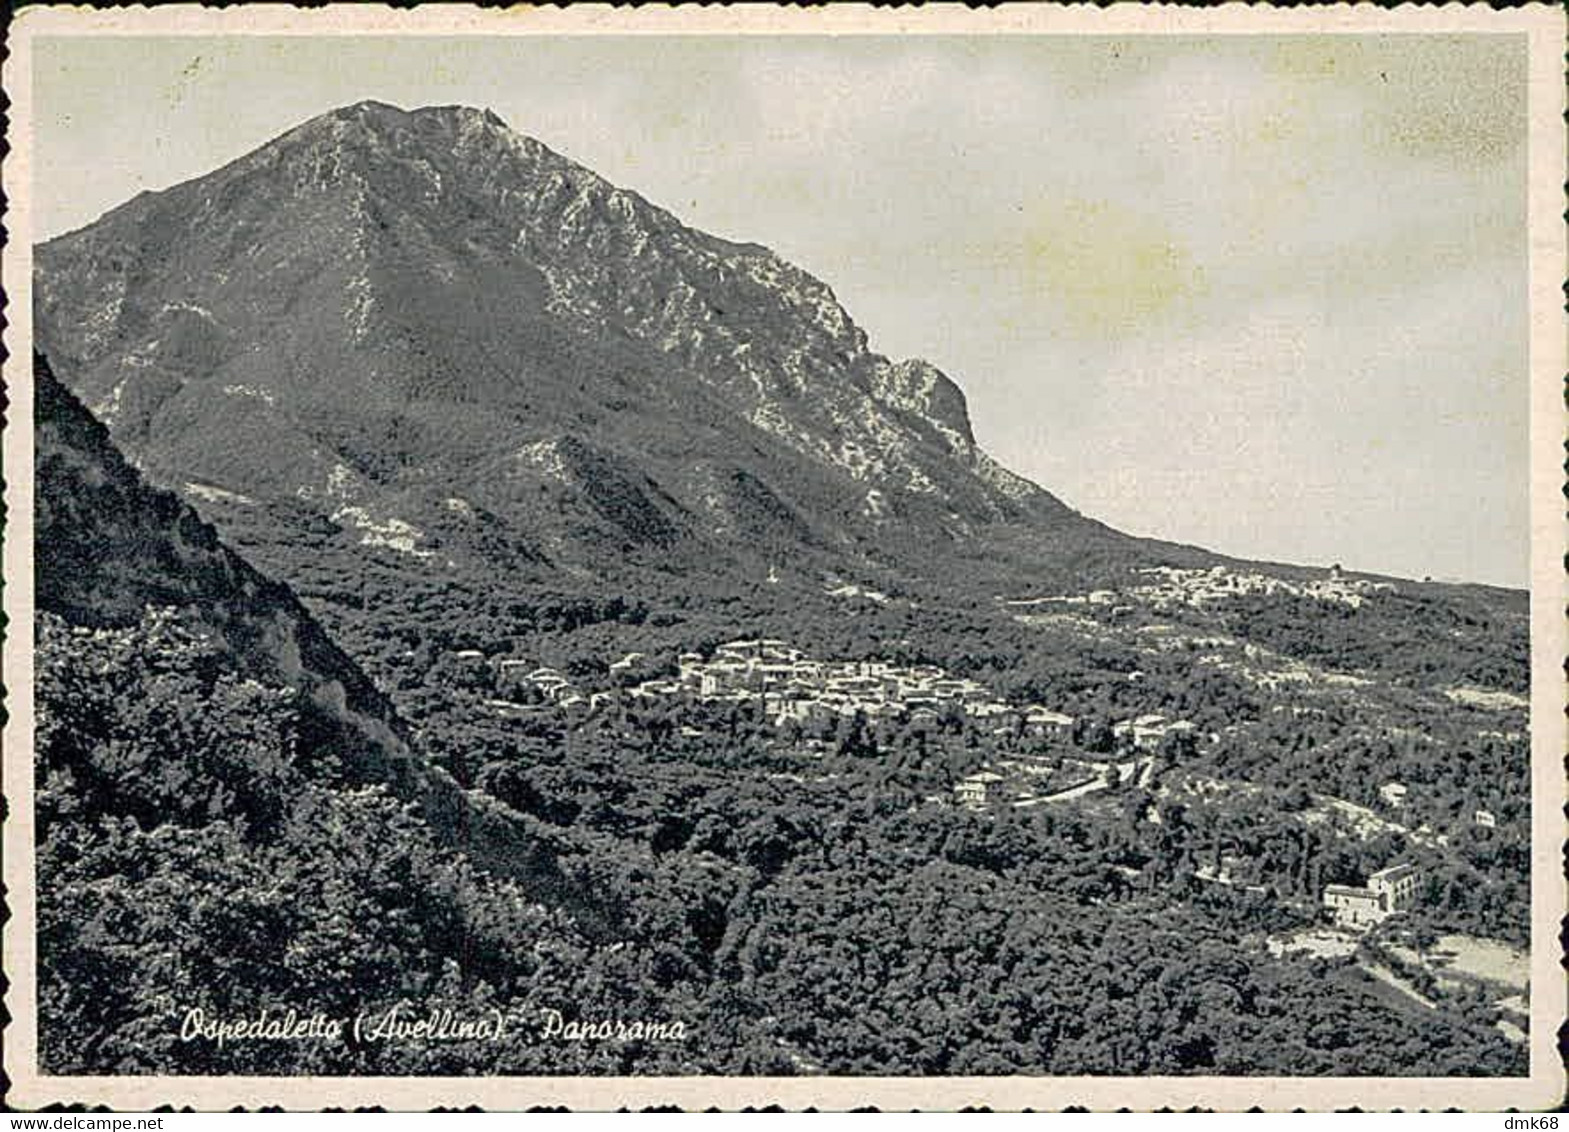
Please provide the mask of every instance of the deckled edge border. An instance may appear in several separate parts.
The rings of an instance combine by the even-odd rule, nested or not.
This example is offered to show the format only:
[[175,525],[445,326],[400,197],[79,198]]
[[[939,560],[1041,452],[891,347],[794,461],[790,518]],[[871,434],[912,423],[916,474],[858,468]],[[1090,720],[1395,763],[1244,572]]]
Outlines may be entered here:
[[[1528,126],[1533,154],[1529,178],[1532,273],[1530,291],[1533,308],[1531,387],[1532,565],[1532,643],[1533,905],[1531,1077],[1506,1079],[1340,1078],[1056,1078],[1034,1077],[966,1078],[666,1078],[646,1077],[526,1078],[197,1078],[159,1077],[49,1078],[29,1072],[12,1079],[12,1054],[8,1051],[0,1079],[0,1107],[13,1111],[12,1098],[36,1088],[52,1098],[36,1105],[42,1111],[110,1111],[108,1102],[128,1093],[149,1101],[124,1111],[212,1111],[232,1109],[278,1110],[274,1096],[294,1090],[318,1096],[299,1110],[344,1111],[348,1108],[319,1093],[321,1086],[359,1094],[383,1090],[382,1098],[354,1105],[352,1111],[383,1111],[387,1108],[433,1111],[471,1111],[477,1108],[464,1094],[538,1091],[541,1100],[527,1105],[494,1104],[497,1110],[532,1112],[578,1110],[692,1111],[719,1108],[742,1111],[895,1110],[987,1111],[1009,1085],[1023,1081],[1025,1090],[1083,1087],[1097,1095],[1113,1082],[1126,1094],[1176,1093],[1192,1103],[1180,1111],[1266,1111],[1265,1102],[1283,1096],[1292,1097],[1291,1109],[1363,1111],[1356,1103],[1323,1107],[1314,1103],[1313,1092],[1378,1091],[1388,1085],[1401,1092],[1431,1088],[1435,1093],[1477,1094],[1519,1088],[1525,1111],[1554,1109],[1566,1103],[1563,1066],[1557,1055],[1559,1031],[1543,1035],[1549,1017],[1564,1018],[1562,981],[1558,965],[1569,937],[1569,918],[1564,917],[1563,872],[1551,867],[1569,860],[1569,846],[1563,839],[1563,771],[1569,774],[1569,755],[1562,766],[1542,757],[1541,745],[1555,742],[1557,750],[1569,750],[1562,740],[1566,710],[1541,704],[1543,688],[1556,687],[1563,694],[1565,581],[1564,516],[1556,500],[1569,493],[1569,463],[1545,462],[1547,445],[1560,452],[1562,429],[1551,430],[1551,419],[1562,405],[1547,384],[1543,364],[1569,375],[1561,344],[1542,357],[1539,348],[1563,342],[1563,300],[1550,309],[1542,304],[1542,262],[1559,277],[1550,285],[1561,294],[1567,291],[1562,227],[1553,238],[1539,239],[1544,221],[1560,217],[1569,184],[1552,181],[1558,199],[1550,214],[1542,211],[1540,167],[1565,169],[1562,128],[1564,112],[1560,71],[1555,70],[1556,112],[1544,131],[1546,112],[1533,106]],[[577,34],[767,34],[775,32],[858,34],[1020,33],[1027,30],[1040,34],[1323,34],[1361,32],[1525,31],[1564,43],[1565,14],[1557,6],[1513,0],[1501,6],[1428,2],[1389,3],[1384,0],[1329,5],[1261,2],[1212,5],[1197,3],[1137,5],[1107,3],[962,5],[958,4],[852,4],[812,7],[805,5],[647,5],[639,4],[502,6],[487,4],[401,9],[385,6],[332,4],[313,8],[276,5],[258,22],[259,9],[241,4],[179,4],[156,8],[139,4],[96,9],[35,6],[9,16],[0,60],[0,111],[5,121],[5,138],[0,153],[0,250],[6,285],[0,313],[0,362],[6,379],[0,385],[0,447],[8,474],[15,461],[17,421],[31,421],[31,370],[22,371],[30,356],[30,249],[13,241],[17,211],[26,194],[14,186],[27,175],[26,148],[14,146],[15,127],[29,125],[12,94],[19,69],[30,78],[30,40],[36,34],[268,34],[497,34],[497,21],[532,22],[536,33]],[[26,577],[18,578],[22,555],[14,539],[5,539],[12,516],[23,515],[23,526],[30,535],[31,477],[6,474],[0,480],[4,496],[0,548],[5,553],[4,610],[5,683],[0,685],[0,720],[6,739],[15,739],[10,711],[16,704],[12,675],[15,645],[11,626],[31,622],[31,554],[26,554]],[[0,887],[0,929],[4,934],[5,971],[10,972],[20,924],[12,918],[16,896],[14,854],[0,854],[6,863],[6,885]],[[20,772],[30,780],[31,758],[23,768],[9,765],[0,774],[0,821],[8,846],[15,831],[11,786]],[[4,1008],[0,1010],[0,1037],[18,1025],[12,1010],[18,988],[0,974]],[[160,1090],[191,1092],[201,1094],[232,1093],[223,1099],[202,1097],[206,1104],[150,1102]],[[887,1089],[917,1094],[907,1099],[926,1100],[936,1088],[947,1097],[966,1096],[966,1104],[907,1104]],[[1429,25],[1435,16],[1499,25],[1458,29],[1397,24]],[[1070,1101],[1061,1108],[1051,1103],[1017,1107],[1019,1111],[1087,1111],[1095,1107]],[[1560,949],[1547,972],[1540,956],[1544,936],[1559,940]],[[1549,906],[1546,920],[1559,930],[1547,936],[1540,904],[1556,897],[1557,916]],[[844,1095],[863,1090],[886,1099],[881,1106]],[[31,431],[23,430],[24,472],[31,461]],[[1131,26],[1151,22],[1151,16],[1181,25],[1165,29]],[[1539,94],[1535,43],[1531,50],[1533,100]],[[1428,1111],[1427,1105],[1374,1105],[1373,1109]],[[1260,19],[1274,27],[1224,27],[1240,18],[1250,22]],[[399,1093],[426,1093],[419,1103],[397,1104]],[[1550,1058],[1557,1072],[1539,1077],[1539,1063]],[[1472,1096],[1444,1096],[1449,1111]],[[77,30],[58,26],[62,17],[87,25]],[[1130,1111],[1125,1104],[1098,1105],[1102,1111]],[[596,1095],[617,1094],[616,1103],[596,1103]],[[1542,835],[1552,833],[1556,821],[1559,837],[1556,847]],[[17,32],[23,21],[45,27]],[[1545,1018],[1538,997],[1550,997]],[[1152,1111],[1179,1111],[1168,1102]],[[30,92],[23,92],[23,108],[30,106]],[[66,1098],[76,1089],[87,1100]],[[1267,1110],[1283,1111],[1287,1104],[1272,1104]],[[1541,321],[1554,314],[1544,334]],[[172,28],[169,21],[182,21],[185,27]],[[1079,22],[1080,27],[1066,27],[1064,20]],[[24,786],[25,799],[31,804],[31,790]],[[1304,26],[1303,15],[1319,26]],[[1546,135],[1546,153],[1537,150]],[[1219,1084],[1221,1093],[1203,1093]],[[1097,21],[1098,27],[1083,26],[1087,20]],[[31,891],[22,899],[31,908]],[[32,937],[19,942],[31,949]],[[36,1033],[28,1045],[36,1049]]]

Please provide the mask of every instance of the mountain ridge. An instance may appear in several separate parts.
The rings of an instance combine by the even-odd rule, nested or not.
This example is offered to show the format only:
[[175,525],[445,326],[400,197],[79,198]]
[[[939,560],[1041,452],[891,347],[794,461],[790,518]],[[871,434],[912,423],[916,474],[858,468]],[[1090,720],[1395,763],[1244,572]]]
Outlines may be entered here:
[[[294,495],[379,542],[412,546],[428,524],[450,528],[447,511],[422,504],[423,519],[393,514],[398,489],[419,486],[409,467],[475,461],[571,437],[611,462],[630,457],[657,487],[623,490],[646,528],[731,528],[739,501],[711,488],[747,474],[774,500],[763,511],[785,516],[777,558],[811,527],[820,546],[882,539],[887,521],[910,522],[943,539],[1031,515],[1067,523],[1074,515],[1046,492],[1000,468],[975,444],[962,391],[934,366],[877,356],[827,286],[760,247],[712,238],[477,111],[449,108],[404,112],[364,102],[320,116],[209,175],[135,200],[39,248],[37,309],[40,343],[137,460],[175,487],[189,479],[235,495]],[[240,437],[221,454],[191,449],[190,435],[215,430],[218,420]],[[560,546],[578,536],[531,512],[522,525]],[[540,470],[489,468],[486,485],[521,474],[535,492]],[[579,509],[614,540],[618,523],[590,504]],[[692,466],[692,448],[712,449],[717,469]]]

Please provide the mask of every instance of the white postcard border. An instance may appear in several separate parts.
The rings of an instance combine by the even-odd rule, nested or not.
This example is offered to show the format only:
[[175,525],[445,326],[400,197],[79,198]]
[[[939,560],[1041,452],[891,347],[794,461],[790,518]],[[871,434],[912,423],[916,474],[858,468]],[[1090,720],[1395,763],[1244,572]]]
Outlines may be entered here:
[[[787,1109],[874,1106],[887,1110],[1121,1108],[1308,1109],[1542,1109],[1564,1101],[1565,1078],[1555,1035],[1567,1007],[1558,931],[1565,909],[1564,844],[1566,603],[1563,450],[1566,423],[1560,384],[1569,367],[1561,287],[1565,278],[1563,10],[1547,3],[1501,12],[1480,5],[1382,8],[1359,5],[1314,7],[1007,4],[985,12],[950,4],[892,10],[849,4],[811,10],[757,6],[698,8],[584,6],[493,10],[439,4],[402,12],[368,5],[335,4],[311,11],[273,4],[215,10],[188,4],[111,10],[57,7],[25,9],[12,25],[2,84],[11,100],[8,155],[1,170],[9,239],[0,273],[7,296],[4,375],[9,401],[4,438],[4,610],[9,627],[3,650],[7,713],[0,780],[10,810],[4,829],[4,873],[10,917],[3,930],[9,1024],[3,1037],[12,1108],[77,1103],[140,1111],[163,1105],[210,1110],[271,1105],[300,1110],[365,1106],[410,1110],[475,1105],[497,1111],[549,1105],[591,1111],[671,1104],[691,1109],[778,1105]],[[1533,915],[1529,1078],[907,1077],[728,1078],[724,1077],[252,1078],[49,1076],[37,1072],[36,979],[32,753],[32,570],[31,187],[32,41],[45,36],[289,35],[327,36],[931,34],[1173,35],[1522,33],[1529,41],[1532,587]]]

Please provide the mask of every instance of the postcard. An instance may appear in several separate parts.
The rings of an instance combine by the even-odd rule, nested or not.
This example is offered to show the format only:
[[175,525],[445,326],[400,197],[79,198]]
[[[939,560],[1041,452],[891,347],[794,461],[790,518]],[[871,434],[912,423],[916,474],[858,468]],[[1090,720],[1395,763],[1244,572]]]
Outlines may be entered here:
[[194,1107],[1024,1109],[1549,1109],[1562,1101],[1565,697],[1563,11],[1557,7],[932,6],[910,9],[277,6],[24,9],[7,55],[4,759],[8,1104]]

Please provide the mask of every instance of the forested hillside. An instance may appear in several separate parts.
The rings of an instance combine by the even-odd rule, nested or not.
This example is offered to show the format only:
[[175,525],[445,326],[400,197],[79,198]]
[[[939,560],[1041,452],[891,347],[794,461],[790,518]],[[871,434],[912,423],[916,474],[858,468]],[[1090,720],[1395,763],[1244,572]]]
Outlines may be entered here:
[[[398,792],[435,774],[375,775],[342,739],[341,700],[313,694],[322,671],[278,659],[291,654],[333,658],[335,679],[355,680],[352,668],[281,588],[265,583],[172,498],[142,486],[92,422],[39,368],[39,546],[68,559],[85,531],[122,549],[115,557],[79,556],[71,577],[41,585],[38,629],[40,924],[45,1065],[53,1072],[1285,1072],[1509,1072],[1514,1049],[1477,1021],[1410,1022],[1350,965],[1273,963],[1246,944],[1250,935],[1299,916],[1249,892],[1195,888],[1185,862],[1208,835],[1169,816],[1158,837],[1077,813],[988,816],[919,804],[922,785],[939,762],[957,773],[973,762],[975,735],[845,735],[810,779],[746,717],[714,718],[698,739],[645,713],[560,735],[537,727],[444,732],[440,748],[472,752],[458,773],[532,821],[564,887],[619,911],[613,920],[573,909],[559,886],[481,868]],[[185,1018],[251,1018],[264,1009],[346,1020],[403,1003],[412,1012],[501,1013],[502,1037],[442,1043],[182,1041]],[[540,1037],[549,1010],[574,1018],[683,1022],[683,1041],[563,1042]],[[261,632],[266,615],[293,627]],[[309,635],[311,649],[279,645]],[[385,750],[398,725],[386,715]]]

